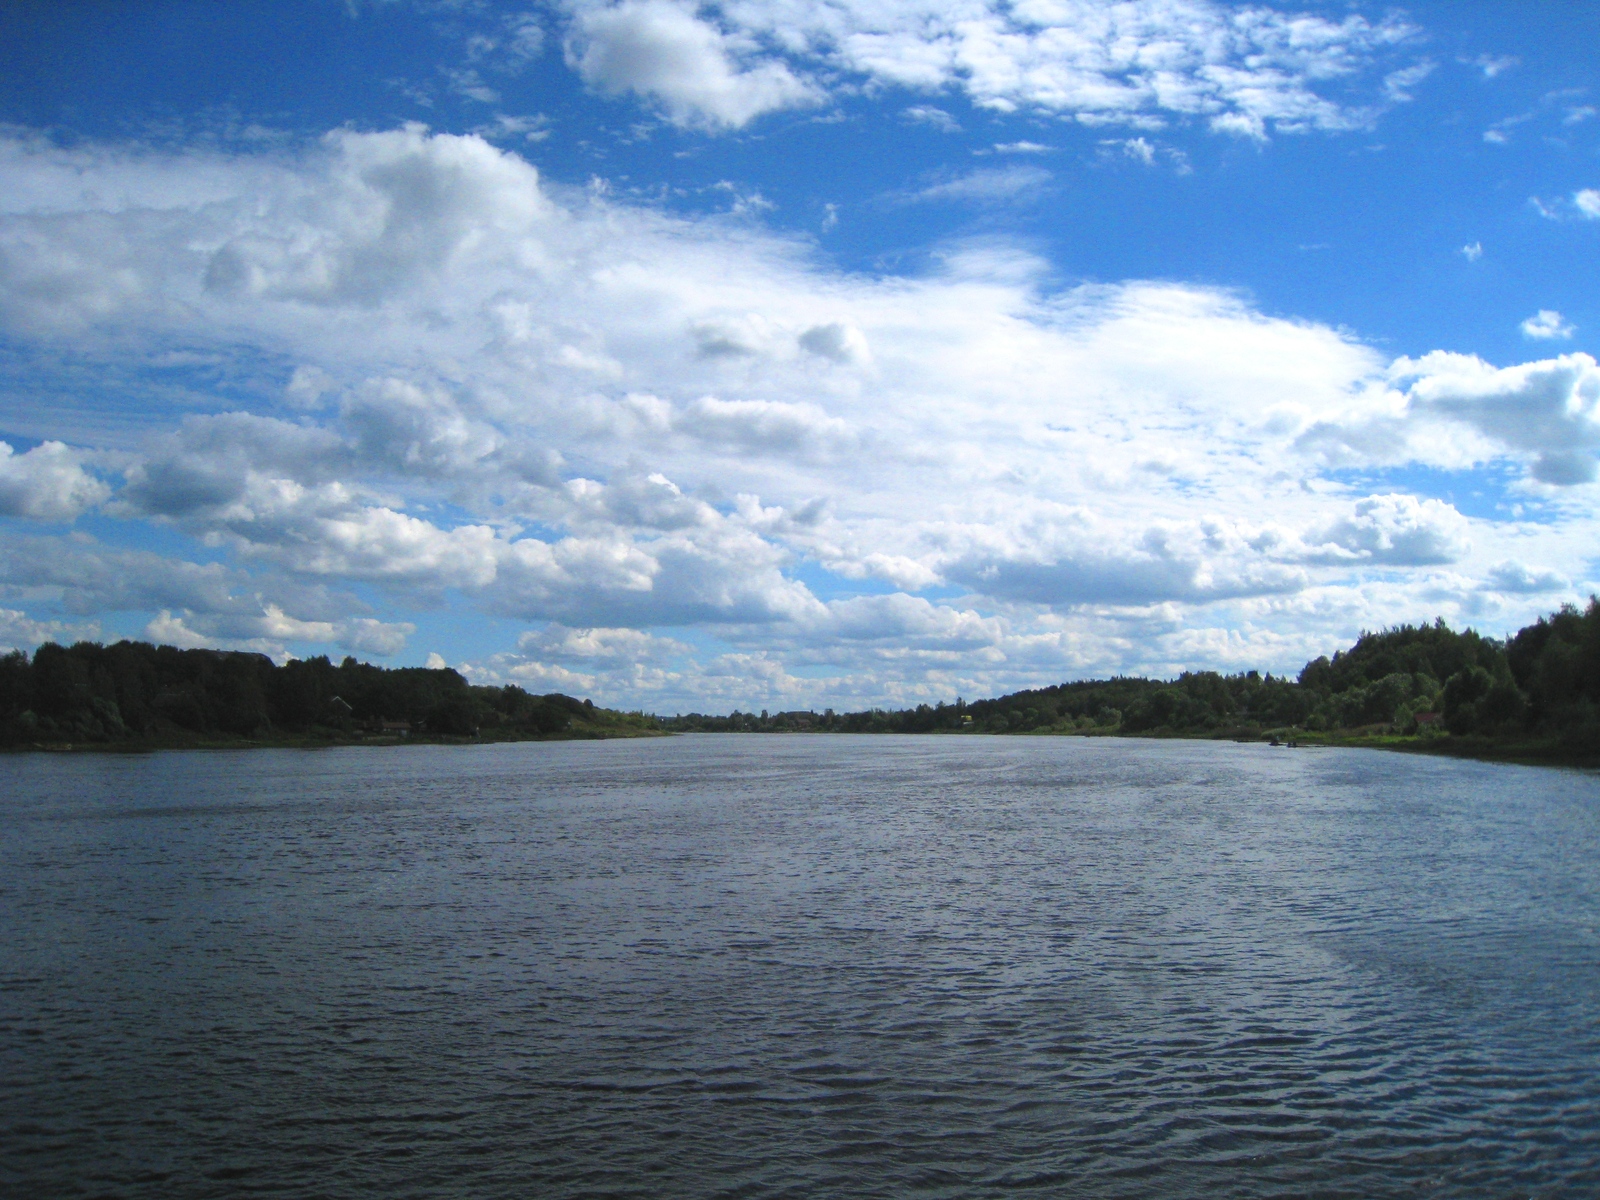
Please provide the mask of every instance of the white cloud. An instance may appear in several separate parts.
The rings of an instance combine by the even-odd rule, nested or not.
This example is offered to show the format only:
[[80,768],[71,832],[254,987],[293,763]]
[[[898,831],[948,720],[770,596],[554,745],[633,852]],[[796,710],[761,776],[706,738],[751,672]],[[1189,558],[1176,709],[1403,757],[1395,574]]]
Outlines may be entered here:
[[1119,148],[1123,155],[1148,165],[1153,165],[1155,161],[1155,148],[1144,136],[1130,139],[1111,139],[1102,141],[1101,146]]
[[1485,79],[1491,80],[1520,64],[1520,59],[1513,56],[1497,56],[1485,54],[1470,60],[1462,60],[1478,67]]
[[1323,561],[1358,561],[1404,566],[1438,565],[1456,562],[1470,552],[1466,520],[1452,506],[1437,500],[1422,500],[1410,495],[1390,494],[1367,497],[1355,506],[1353,513],[1306,537],[1312,556]]
[[1425,60],[1410,66],[1393,71],[1384,77],[1384,90],[1388,99],[1394,102],[1408,102],[1413,99],[1412,90],[1435,70],[1436,64],[1430,61]]
[[[1377,112],[1377,103],[1347,105],[1320,90],[1374,73],[1383,102],[1399,103],[1431,67],[1425,62],[1393,66],[1392,58],[1417,36],[1414,29],[1394,17],[1375,24],[1355,15],[1338,21],[1262,7],[1240,9],[1207,0],[1129,0],[1111,5],[1090,0],[1031,0],[1015,5],[986,0],[952,6],[927,0],[885,6],[868,0],[735,0],[720,7],[721,37],[740,36],[763,48],[768,66],[802,63],[835,76],[930,93],[959,88],[973,105],[1001,112],[1030,111],[1100,124],[1157,125],[1173,118],[1203,120],[1221,132],[1257,137],[1277,131],[1340,130],[1366,126]],[[576,20],[589,21],[587,6]]]
[[475,69],[464,69],[447,69],[444,73],[450,84],[450,90],[463,97],[485,104],[493,105],[500,103],[500,93],[486,83]]
[[1534,120],[1540,116],[1538,108],[1514,114],[1492,123],[1483,135],[1483,140],[1488,143],[1500,145],[1508,144],[1510,140],[1510,131],[1518,126]]
[[313,410],[321,406],[324,397],[338,386],[328,373],[315,366],[303,365],[296,367],[285,389],[285,398],[291,408]]
[[273,655],[274,650],[282,651],[278,644],[265,638],[228,638],[205,634],[190,627],[182,615],[176,616],[164,609],[148,622],[143,632],[145,638],[158,645],[170,645],[182,649],[208,648],[233,650]]
[[354,618],[341,623],[335,629],[335,639],[340,646],[351,651],[385,657],[398,653],[404,648],[408,637],[415,632],[415,625],[409,622],[386,623],[372,618]]
[[1300,590],[1308,581],[1302,571],[1272,563],[1238,564],[1209,558],[1199,547],[1169,537],[1167,530],[1151,529],[1129,548],[1090,545],[1043,557],[1020,558],[1004,554],[976,554],[945,567],[945,577],[998,599],[1067,608],[1084,605],[1140,606],[1170,601],[1204,604],[1222,600]]
[[287,643],[335,644],[348,652],[387,658],[403,649],[408,636],[416,630],[411,622],[386,623],[367,617],[340,622],[304,621],[289,616],[271,604],[261,614],[199,614],[186,610],[176,614],[164,609],[147,623],[143,635],[152,642],[186,649],[203,648],[245,651],[264,654],[281,662],[289,657]]
[[1535,315],[1524,320],[1519,327],[1525,337],[1537,340],[1570,339],[1576,328],[1565,321],[1559,312],[1552,310],[1541,310]]
[[[774,453],[785,456],[808,456],[848,445],[853,439],[848,423],[811,404],[764,400],[724,400],[708,396],[692,402],[675,421],[675,428],[705,442]],[[822,337],[813,340],[844,353],[850,344],[843,338]]]
[[[220,645],[401,647],[409,622],[390,612],[444,594],[546,631],[484,674],[665,703],[888,702],[1015,686],[1072,673],[1238,663],[1259,652],[1277,669],[1367,625],[1492,604],[1513,615],[1526,593],[1483,586],[1496,562],[1582,562],[1596,530],[1579,505],[1536,527],[1468,519],[1436,501],[1340,482],[1322,469],[1528,462],[1534,489],[1593,477],[1600,373],[1584,354],[1500,369],[1467,356],[1433,355],[1389,365],[1372,347],[1327,326],[1267,316],[1227,291],[1162,283],[1062,286],[1027,248],[994,237],[941,247],[923,275],[876,277],[839,271],[809,245],[730,216],[688,217],[548,186],[530,164],[483,141],[407,130],[337,134],[297,157],[239,161],[228,190],[227,160],[72,150],[70,184],[42,150],[28,150],[34,210],[0,217],[0,316],[7,335],[138,364],[178,346],[255,378],[260,411],[149,417],[116,453],[88,459],[124,474],[106,512],[191,534],[226,562],[201,565],[58,539],[0,547],[0,604],[145,613],[165,632]],[[210,200],[193,207],[169,180],[201,168]],[[35,417],[73,438],[77,408],[42,404]],[[137,209],[93,198],[125,196],[127,172],[151,202]],[[81,266],[95,256],[115,265],[112,291]],[[884,586],[914,595],[826,597]],[[358,584],[379,612],[336,590]]]
[[1488,588],[1497,592],[1517,594],[1539,594],[1566,591],[1571,587],[1570,581],[1553,571],[1533,569],[1517,561],[1505,561],[1493,565],[1489,571],[1485,583]]
[[1500,447],[1534,456],[1532,475],[1543,482],[1565,486],[1595,479],[1595,452],[1600,449],[1600,368],[1587,354],[1575,354],[1499,370],[1472,356],[1436,352],[1417,360],[1399,359],[1390,370],[1393,378],[1410,383],[1406,398],[1411,417],[1420,421],[1425,439],[1433,432],[1429,425],[1443,419],[1463,425]]
[[1144,136],[1131,138],[1115,138],[1101,139],[1099,143],[1099,155],[1103,161],[1116,160],[1131,160],[1148,167],[1157,165],[1163,159],[1180,175],[1192,173],[1188,157],[1184,152],[1173,147],[1152,141]]
[[248,511],[238,508],[254,482],[275,473],[296,475],[303,479],[325,480],[344,462],[344,449],[333,431],[242,413],[187,417],[176,430],[152,438],[146,454],[126,468],[126,485],[111,507],[117,513],[175,517]]
[[[182,561],[145,551],[118,550],[98,543],[80,534],[69,537],[13,537],[0,539],[0,585],[14,591],[42,595],[76,616],[107,611],[165,608],[190,608],[212,612],[261,612],[260,601],[244,590],[252,582],[241,573],[218,563],[200,564]],[[300,607],[319,608],[319,597],[303,598]]]
[[542,114],[518,115],[496,113],[491,121],[474,128],[473,133],[491,140],[518,140],[531,144],[542,142],[550,136],[551,119]]
[[239,508],[223,513],[213,528],[232,535],[239,552],[252,559],[274,563],[310,576],[441,586],[483,587],[495,581],[502,543],[490,526],[467,523],[446,528],[385,506],[362,505],[342,484],[307,489],[290,481],[255,482]]
[[454,399],[440,389],[427,389],[408,381],[393,378],[369,381],[347,399],[340,411],[344,427],[354,438],[354,453],[383,468],[407,476],[449,476],[471,471],[502,449],[504,443],[498,432],[486,423],[466,417]]
[[553,215],[538,189],[538,173],[520,159],[500,152],[477,137],[427,138],[420,127],[410,126],[386,133],[361,135],[341,131],[328,135],[330,182],[344,208],[332,229],[315,213],[299,220],[283,209],[274,228],[251,227],[249,222],[209,255],[202,280],[207,293],[237,301],[296,301],[315,305],[378,304],[412,285],[429,282],[489,236],[527,230]]
[[[385,656],[400,652],[414,625],[350,614],[360,601],[288,580],[264,578],[216,564],[194,564],[146,552],[115,550],[78,535],[70,539],[13,539],[0,544],[0,588],[35,598],[47,597],[71,614],[88,615],[116,611],[160,609],[146,627],[146,636],[169,644],[252,650],[283,660],[289,643],[331,644],[356,653]],[[98,625],[13,621],[8,627],[14,644],[98,636]]]
[[930,201],[987,204],[1010,202],[1036,193],[1052,180],[1051,172],[1038,167],[1018,165],[1009,167],[978,170],[955,178],[932,184],[910,193],[903,198],[909,202],[926,202]]
[[1574,193],[1573,202],[1578,211],[1587,219],[1600,219],[1600,189],[1584,189]]
[[101,634],[99,626],[93,623],[73,625],[51,620],[36,620],[19,610],[0,608],[0,651],[22,650],[29,651],[48,640],[67,645],[82,640],[93,640]]
[[907,121],[931,125],[941,132],[952,133],[961,132],[961,126],[949,113],[942,109],[931,105],[916,105],[904,109],[902,115]]
[[501,71],[515,73],[542,54],[544,46],[544,31],[537,18],[528,14],[517,14],[502,17],[495,27],[481,28],[465,40],[466,61],[476,64],[484,64]]
[[540,631],[525,633],[518,639],[517,650],[523,655],[546,661],[581,663],[604,660],[631,664],[668,658],[687,649],[681,643],[631,628],[599,628],[573,629],[554,623]]
[[1476,241],[1462,246],[1459,252],[1465,257],[1468,262],[1476,262],[1482,257],[1483,253],[1482,243]]
[[198,564],[151,553],[108,547],[80,533],[67,538],[37,537],[0,539],[0,590],[47,600],[71,614],[83,616],[119,611],[161,610],[149,628],[163,630],[162,640],[178,644],[252,649],[282,659],[290,642],[331,643],[353,651],[384,656],[398,652],[415,626],[406,622],[385,622],[362,614],[366,606],[354,597],[290,579],[253,574],[218,563]]
[[795,76],[783,62],[770,60],[745,67],[738,61],[757,48],[748,34],[730,34],[697,17],[692,8],[663,0],[628,0],[616,6],[579,8],[567,46],[568,61],[592,87],[613,94],[631,91],[658,101],[677,124],[729,128],[742,127],[763,113],[815,103],[820,98],[813,86]]
[[839,323],[834,322],[812,327],[801,334],[798,340],[800,346],[811,353],[841,364],[866,361],[870,357],[866,340],[859,330]]
[[60,442],[48,441],[18,456],[10,444],[0,440],[0,515],[52,521],[70,521],[89,508],[102,502],[110,495],[110,487],[84,471],[79,454]]

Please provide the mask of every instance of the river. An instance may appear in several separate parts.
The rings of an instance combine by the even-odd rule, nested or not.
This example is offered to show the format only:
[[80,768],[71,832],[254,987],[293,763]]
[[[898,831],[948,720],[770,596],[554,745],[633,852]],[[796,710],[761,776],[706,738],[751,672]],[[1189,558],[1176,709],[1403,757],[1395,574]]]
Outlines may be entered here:
[[645,741],[0,757],[0,1190],[21,1196],[634,1197],[1555,1197],[1600,1194],[1600,776],[1353,750],[1109,739],[733,735]]

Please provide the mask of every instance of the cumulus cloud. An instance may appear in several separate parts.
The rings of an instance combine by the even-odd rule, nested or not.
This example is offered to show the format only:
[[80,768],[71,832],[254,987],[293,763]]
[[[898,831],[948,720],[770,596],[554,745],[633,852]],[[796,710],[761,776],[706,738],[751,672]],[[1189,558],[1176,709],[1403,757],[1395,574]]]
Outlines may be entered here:
[[302,365],[295,368],[285,389],[285,398],[290,407],[309,410],[318,408],[327,394],[337,389],[337,384],[328,373],[315,366]]
[[1541,310],[1521,323],[1519,328],[1525,337],[1537,340],[1570,339],[1576,328],[1564,320],[1559,312],[1552,310]]
[[1358,561],[1400,566],[1420,566],[1453,563],[1470,551],[1466,521],[1452,506],[1437,500],[1421,500],[1411,495],[1389,494],[1371,496],[1355,504],[1354,512],[1307,536],[1311,560],[1327,563]]
[[[1322,471],[1419,462],[1457,469],[1501,459],[1529,464],[1535,483],[1574,484],[1594,476],[1600,372],[1585,354],[1504,368],[1446,353],[1389,364],[1370,346],[1326,326],[1268,316],[1228,291],[1166,283],[1059,286],[1035,254],[997,238],[941,247],[924,274],[887,278],[840,272],[806,243],[731,217],[687,217],[549,186],[525,160],[482,141],[406,128],[370,135],[345,131],[270,164],[199,156],[210,199],[199,207],[179,201],[191,158],[73,149],[69,173],[29,148],[32,209],[0,217],[0,319],[8,334],[140,361],[175,345],[258,374],[256,410],[150,418],[113,453],[71,460],[123,478],[114,495],[82,485],[63,515],[99,502],[117,519],[159,522],[196,538],[221,563],[122,557],[101,545],[6,546],[0,603],[144,614],[172,637],[284,648],[309,643],[397,654],[408,633],[405,608],[452,591],[480,609],[546,630],[508,659],[473,669],[550,684],[581,678],[633,697],[924,698],[1069,672],[1147,669],[1314,649],[1308,632],[1451,611],[1449,603],[1517,604],[1521,592],[1482,586],[1499,561],[1574,561],[1591,527],[1575,514],[1528,538],[1378,484],[1355,492]],[[115,296],[79,269],[95,254],[115,265]],[[121,177],[131,171],[149,204],[123,208]],[[660,638],[661,628],[695,628],[695,643]],[[72,422],[64,406],[37,419]]]
[[1574,193],[1573,202],[1578,212],[1588,219],[1600,219],[1600,189],[1584,189]]
[[[863,703],[882,698],[884,683],[907,698],[916,695],[921,675],[959,666],[975,654],[996,663],[1005,661],[1004,646],[1027,653],[1037,650],[1037,640],[1011,636],[1004,622],[906,595],[856,597],[820,606],[801,621],[765,632],[760,646],[735,641],[735,647],[710,652],[682,641],[627,628],[576,629],[556,624],[521,636],[516,649],[467,665],[468,676],[484,682],[514,682],[531,689],[587,690],[667,712],[705,705],[748,708]],[[834,669],[828,680],[792,673],[788,664]]]
[[1485,586],[1493,591],[1516,594],[1539,594],[1564,591],[1571,587],[1570,581],[1553,571],[1533,569],[1517,561],[1505,561],[1493,565],[1487,575]]
[[[401,651],[414,626],[407,622],[385,622],[364,614],[368,606],[353,596],[284,577],[261,576],[219,563],[195,563],[150,552],[109,547],[79,533],[68,537],[0,537],[0,592],[47,600],[69,614],[85,617],[117,612],[158,610],[145,632],[156,640],[184,646],[249,649],[283,659],[290,643],[332,644],[353,652],[385,656]],[[90,637],[98,626],[49,622],[36,625],[45,632],[36,641],[71,633]]]
[[753,39],[742,31],[731,34],[698,17],[692,8],[664,0],[629,0],[611,7],[584,6],[577,11],[567,46],[568,61],[591,87],[613,94],[631,91],[661,103],[670,119],[679,124],[737,129],[766,112],[815,103],[819,95],[813,86],[794,75],[784,62],[769,60],[742,67],[739,60],[757,49]]
[[258,614],[198,614],[186,610],[176,614],[164,609],[147,623],[143,635],[150,641],[186,649],[203,648],[246,651],[268,655],[282,662],[289,656],[286,646],[290,643],[334,644],[342,649],[367,656],[386,657],[401,651],[415,626],[409,622],[387,623],[371,618],[358,618],[341,622],[305,621],[291,617],[272,604]]
[[231,611],[260,606],[239,591],[248,582],[241,574],[219,563],[198,564],[149,552],[115,549],[78,534],[69,538],[43,537],[11,537],[0,539],[0,584],[16,592],[44,593],[72,614],[85,615],[107,611],[186,607],[209,611]]
[[1001,620],[903,593],[883,596],[863,596],[831,602],[824,609],[811,614],[803,628],[809,644],[829,645],[875,643],[898,655],[930,650],[943,652],[968,650],[993,645],[1003,637],[1006,629]]
[[1467,426],[1498,445],[1535,457],[1531,473],[1542,482],[1560,485],[1589,482],[1596,477],[1595,452],[1600,449],[1600,366],[1584,353],[1497,370],[1476,357],[1436,352],[1417,360],[1400,359],[1390,371],[1397,378],[1409,380],[1408,398],[1413,412],[1426,417],[1442,417]]
[[803,332],[798,339],[799,346],[811,353],[840,364],[865,361],[869,357],[866,339],[858,329],[835,322],[814,326]]
[[353,437],[353,452],[378,466],[408,476],[450,477],[474,470],[503,447],[503,439],[494,428],[463,413],[454,399],[440,389],[428,389],[404,379],[371,380],[349,397],[341,409],[342,425]]
[[961,126],[949,113],[942,109],[931,105],[917,105],[906,108],[902,114],[907,121],[930,125],[942,132],[951,133],[960,132]]
[[[577,4],[573,17],[568,59],[591,85],[610,92],[634,91],[655,98],[678,122],[737,128],[762,113],[814,100],[820,85],[795,73],[797,69],[847,85],[888,85],[932,94],[958,88],[977,107],[1003,112],[1032,111],[1097,124],[1159,125],[1173,118],[1201,120],[1223,133],[1259,138],[1271,131],[1340,130],[1367,126],[1381,105],[1402,102],[1433,67],[1426,61],[1392,64],[1417,32],[1401,20],[1328,19],[1262,7],[1240,9],[1207,0],[1130,0],[1112,5],[1086,0],[1040,0],[1010,5],[991,0],[955,7],[926,0],[887,6],[860,0],[735,0],[717,9],[717,25],[674,3],[629,1],[618,5]],[[1323,88],[1374,74],[1372,101],[1352,106],[1324,94]],[[921,104],[907,109],[908,118],[942,125],[941,110]]]
[[119,492],[113,510],[130,514],[173,517],[252,510],[236,509],[256,481],[275,474],[321,481],[339,468],[344,457],[340,440],[332,431],[239,412],[185,418],[176,430],[154,436],[147,452],[127,468],[125,487]]
[[553,623],[542,630],[525,633],[517,641],[517,651],[526,657],[547,662],[582,663],[600,661],[634,663],[663,659],[682,652],[686,647],[677,641],[629,628],[598,628],[574,629]]
[[1152,553],[1087,553],[1043,560],[983,559],[956,564],[946,571],[947,577],[998,598],[1051,606],[1072,607],[1091,604],[1138,606],[1176,600],[1203,603],[1246,595],[1295,590],[1305,582],[1301,574],[1273,566],[1261,566],[1243,576],[1214,576],[1200,557],[1158,552]]
[[1141,529],[1085,508],[1036,514],[1026,527],[969,529],[966,547],[955,547],[939,565],[943,577],[992,597],[1064,611],[1092,606],[1135,607],[1177,603],[1206,605],[1221,601],[1299,591],[1309,582],[1301,564],[1281,551],[1282,535],[1261,536],[1260,531],[1239,522],[1213,517],[1198,521],[1155,520]]
[[70,521],[89,508],[102,502],[110,495],[110,487],[85,471],[79,454],[59,441],[48,441],[18,456],[9,443],[0,441],[0,515],[23,517],[49,521]]
[[69,644],[82,640],[92,640],[100,635],[98,624],[70,624],[52,620],[38,620],[19,610],[0,608],[0,651],[30,651],[46,641]]
[[842,419],[831,417],[815,405],[765,400],[722,400],[715,397],[702,397],[689,405],[675,423],[675,427],[701,440],[782,454],[808,454],[825,451],[830,445],[846,445],[851,439],[850,427]]
[[1386,376],[1404,390],[1368,390],[1339,416],[1310,423],[1296,438],[1299,447],[1337,465],[1417,463],[1455,470],[1466,469],[1507,456],[1527,461],[1532,479],[1562,487],[1595,479],[1595,452],[1600,449],[1600,371],[1591,357],[1580,353],[1499,369],[1474,356],[1436,352],[1415,359],[1402,357],[1389,366]]
[[1125,157],[1131,158],[1146,165],[1153,165],[1155,161],[1155,146],[1143,137],[1127,139],[1110,139],[1102,141],[1102,147],[1119,149]]

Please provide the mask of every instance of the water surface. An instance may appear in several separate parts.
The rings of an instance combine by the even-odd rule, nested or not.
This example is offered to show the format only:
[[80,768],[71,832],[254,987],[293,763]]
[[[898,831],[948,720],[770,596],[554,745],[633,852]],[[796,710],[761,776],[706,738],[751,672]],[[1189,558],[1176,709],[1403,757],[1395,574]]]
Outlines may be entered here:
[[1579,1196],[1600,1194],[1600,781],[1590,774],[1344,751],[1121,740],[745,736],[631,742],[0,758],[0,1189],[38,1196],[955,1197]]

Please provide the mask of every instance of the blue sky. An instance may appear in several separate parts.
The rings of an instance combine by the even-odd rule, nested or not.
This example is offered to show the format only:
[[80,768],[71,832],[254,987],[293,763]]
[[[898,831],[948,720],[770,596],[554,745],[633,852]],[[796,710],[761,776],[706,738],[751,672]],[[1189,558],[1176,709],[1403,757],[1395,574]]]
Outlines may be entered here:
[[534,5],[304,0],[296,3],[11,5],[0,16],[0,579],[0,643],[112,637],[458,666],[471,676],[660,710],[904,704],[1123,671],[1290,669],[1368,628],[1438,615],[1498,634],[1596,589],[1595,482],[1600,420],[1594,281],[1600,238],[1599,12],[1573,4],[1233,5],[1196,0],[926,4],[760,0],[700,7],[661,0]]

